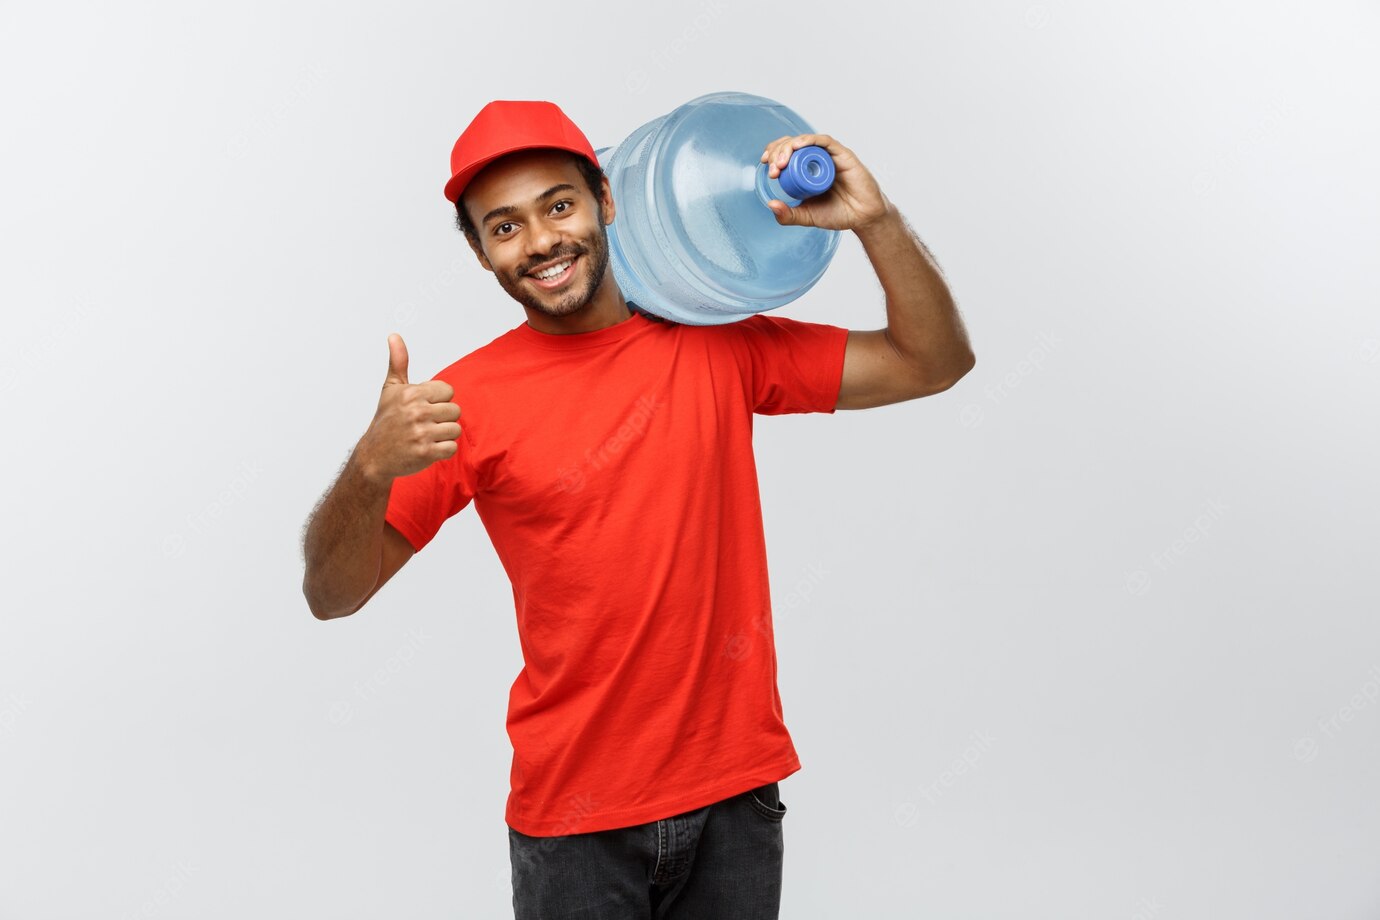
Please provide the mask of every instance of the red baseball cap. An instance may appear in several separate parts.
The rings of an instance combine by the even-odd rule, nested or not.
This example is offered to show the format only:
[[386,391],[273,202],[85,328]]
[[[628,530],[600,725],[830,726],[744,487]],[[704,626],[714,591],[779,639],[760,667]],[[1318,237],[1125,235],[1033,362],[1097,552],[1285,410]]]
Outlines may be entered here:
[[444,196],[454,204],[472,178],[491,161],[514,151],[536,148],[557,148],[580,154],[599,167],[597,155],[585,135],[556,104],[547,101],[494,100],[484,106],[458,138],[451,154],[451,177],[444,187]]

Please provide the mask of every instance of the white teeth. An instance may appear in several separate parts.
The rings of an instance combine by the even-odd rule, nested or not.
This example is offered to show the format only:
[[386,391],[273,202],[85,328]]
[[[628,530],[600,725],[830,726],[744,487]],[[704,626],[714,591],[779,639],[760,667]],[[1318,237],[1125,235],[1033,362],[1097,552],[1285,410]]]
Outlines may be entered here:
[[546,280],[563,273],[570,265],[573,261],[573,259],[558,264],[547,270],[538,273],[534,273],[534,277]]

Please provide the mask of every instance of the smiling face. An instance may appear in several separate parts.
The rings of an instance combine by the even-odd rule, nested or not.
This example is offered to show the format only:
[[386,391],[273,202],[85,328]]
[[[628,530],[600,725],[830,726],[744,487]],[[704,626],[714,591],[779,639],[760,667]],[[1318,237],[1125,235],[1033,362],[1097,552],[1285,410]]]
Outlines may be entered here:
[[[572,153],[560,150],[537,149],[508,154],[485,167],[466,187],[460,202],[473,222],[476,236],[468,241],[483,266],[494,274],[501,287],[529,311],[560,319],[586,311],[610,291],[619,296],[609,268],[609,249],[606,225],[614,220],[615,210],[607,179],[601,181],[599,198],[592,195]],[[554,279],[542,280],[536,273],[569,259],[572,263]]]

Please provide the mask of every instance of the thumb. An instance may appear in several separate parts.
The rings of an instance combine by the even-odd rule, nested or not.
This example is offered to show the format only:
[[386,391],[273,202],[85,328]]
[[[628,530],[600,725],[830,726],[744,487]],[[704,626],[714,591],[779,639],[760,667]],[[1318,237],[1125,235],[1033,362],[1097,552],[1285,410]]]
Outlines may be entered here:
[[782,201],[773,199],[767,203],[779,225],[791,225],[799,222],[795,210]]
[[408,356],[406,347],[401,336],[395,333],[389,336],[389,366],[387,375],[385,379],[385,386],[392,384],[407,384]]

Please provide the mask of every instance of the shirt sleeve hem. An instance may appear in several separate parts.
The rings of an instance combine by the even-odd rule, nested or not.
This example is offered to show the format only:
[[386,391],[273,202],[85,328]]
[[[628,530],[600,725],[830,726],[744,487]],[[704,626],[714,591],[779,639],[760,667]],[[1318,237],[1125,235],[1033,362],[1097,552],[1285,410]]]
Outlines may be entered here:
[[837,336],[840,340],[836,348],[836,354],[826,379],[830,382],[826,393],[832,393],[831,400],[826,408],[819,410],[825,414],[835,414],[842,386],[843,369],[846,355],[849,330],[842,327],[837,327],[843,335]]
[[414,552],[419,552],[430,540],[423,537],[421,531],[413,521],[400,511],[396,510],[388,510],[385,515],[385,521],[401,533],[413,548]]

